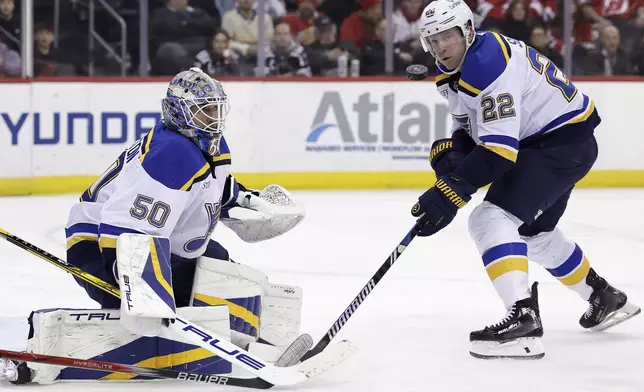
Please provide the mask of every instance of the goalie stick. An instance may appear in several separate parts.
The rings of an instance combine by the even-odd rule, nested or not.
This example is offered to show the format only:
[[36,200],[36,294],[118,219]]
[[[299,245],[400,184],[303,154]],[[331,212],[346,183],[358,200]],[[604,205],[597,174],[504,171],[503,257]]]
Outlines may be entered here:
[[[177,317],[167,324],[168,328],[197,346],[205,349],[257,376],[270,384],[282,386],[295,385],[321,373],[338,364],[356,352],[358,348],[348,341],[341,341],[321,359],[288,367],[279,367],[264,361],[211,332],[195,325],[190,321]],[[121,290],[105,281],[80,269],[20,238],[0,228],[0,237],[17,246],[60,268],[78,278],[119,298]],[[243,383],[248,380],[249,387],[253,388],[254,379],[240,379],[239,384]]]
[[148,377],[191,381],[199,383],[209,383],[230,386],[238,386],[259,389],[269,389],[274,385],[260,378],[243,379],[217,375],[201,374],[164,369],[157,369],[117,363],[94,360],[89,360],[67,357],[53,356],[41,354],[36,354],[24,352],[18,352],[0,349],[0,358],[18,361],[31,362],[90,370],[129,374]]
[[358,294],[326,333],[320,340],[315,347],[306,353],[301,360],[304,361],[321,353],[325,349],[362,303],[397,260],[411,242],[416,235],[415,231],[416,223],[381,266]]

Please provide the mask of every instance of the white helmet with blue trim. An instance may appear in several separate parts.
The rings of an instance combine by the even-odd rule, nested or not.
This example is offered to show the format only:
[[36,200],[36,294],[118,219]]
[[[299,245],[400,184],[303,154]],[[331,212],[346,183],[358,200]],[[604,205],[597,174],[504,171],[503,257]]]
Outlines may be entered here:
[[421,32],[420,38],[423,49],[428,52],[436,59],[436,63],[444,73],[452,74],[459,71],[465,57],[464,54],[458,67],[453,70],[444,70],[440,63],[436,53],[432,45],[430,37],[436,34],[442,33],[455,27],[459,28],[462,35],[465,39],[465,53],[474,41],[475,36],[474,31],[474,20],[472,12],[468,5],[462,0],[434,0],[424,9],[419,23]]

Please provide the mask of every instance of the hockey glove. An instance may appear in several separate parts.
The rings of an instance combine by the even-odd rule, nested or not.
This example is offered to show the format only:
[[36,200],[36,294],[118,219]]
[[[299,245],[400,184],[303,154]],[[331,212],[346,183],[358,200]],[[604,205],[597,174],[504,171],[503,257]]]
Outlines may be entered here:
[[453,133],[452,138],[440,139],[435,141],[432,145],[429,157],[430,164],[435,172],[437,177],[443,176],[455,170],[467,156],[476,146],[474,140],[463,130],[458,130]]
[[449,225],[456,215],[458,209],[464,207],[471,198],[471,194],[475,193],[477,189],[462,179],[453,174],[449,174],[439,177],[433,187],[420,196],[418,201],[413,207],[411,211],[412,216],[419,218],[416,225],[415,230],[416,235],[423,237],[432,235]]

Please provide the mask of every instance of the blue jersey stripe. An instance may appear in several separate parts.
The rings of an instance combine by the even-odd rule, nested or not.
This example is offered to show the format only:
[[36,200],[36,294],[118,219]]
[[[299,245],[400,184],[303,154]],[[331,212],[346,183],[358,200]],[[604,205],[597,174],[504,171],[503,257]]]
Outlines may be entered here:
[[484,143],[493,143],[505,145],[518,150],[519,148],[519,141],[515,138],[510,136],[502,135],[485,135],[478,138]]

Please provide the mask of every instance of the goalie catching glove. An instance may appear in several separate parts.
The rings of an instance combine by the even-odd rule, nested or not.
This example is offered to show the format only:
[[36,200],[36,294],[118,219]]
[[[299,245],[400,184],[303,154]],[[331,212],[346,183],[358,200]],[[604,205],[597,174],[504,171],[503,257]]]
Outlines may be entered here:
[[261,191],[247,190],[240,186],[239,194],[237,198],[235,207],[222,211],[221,220],[223,224],[237,234],[239,238],[248,243],[259,242],[279,236],[289,231],[302,221],[305,216],[304,208],[296,202],[289,192],[281,186],[273,184],[268,186]]

